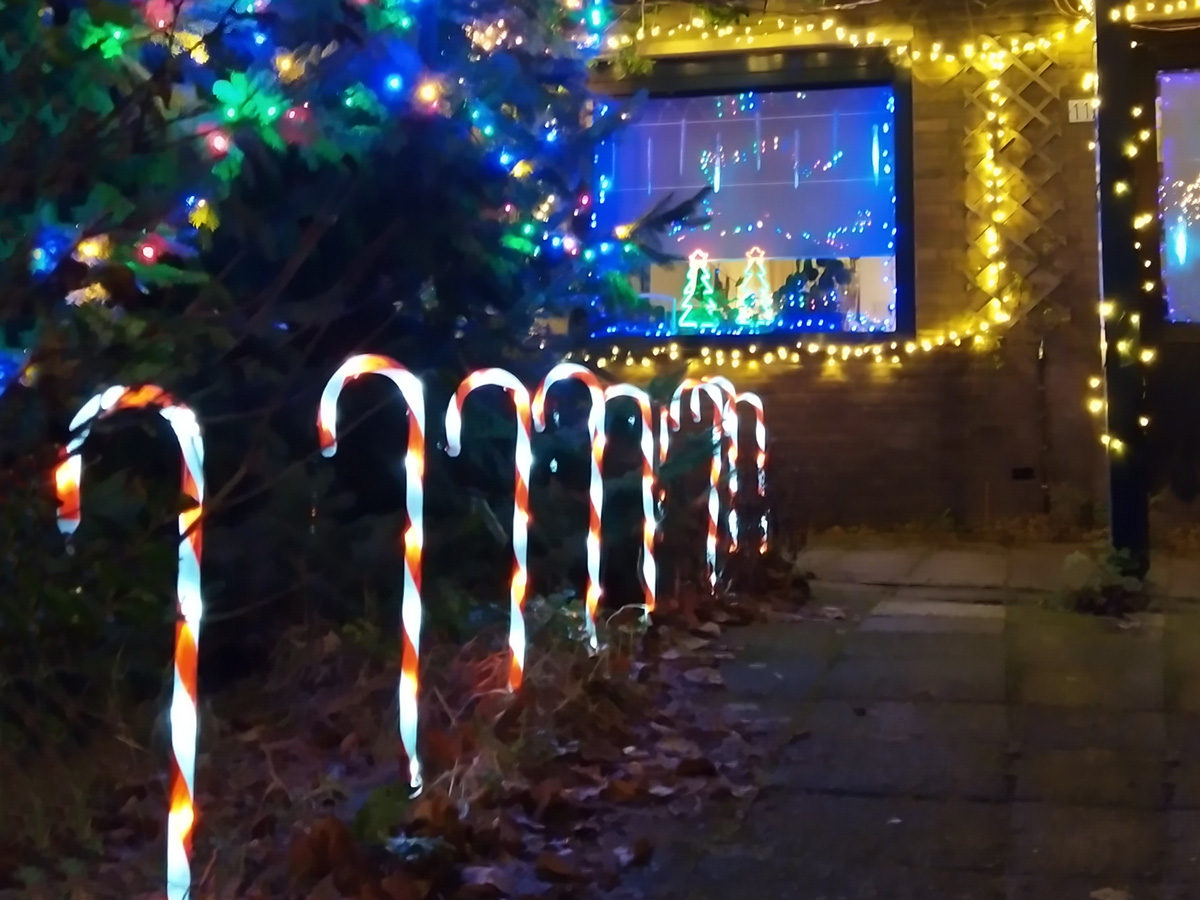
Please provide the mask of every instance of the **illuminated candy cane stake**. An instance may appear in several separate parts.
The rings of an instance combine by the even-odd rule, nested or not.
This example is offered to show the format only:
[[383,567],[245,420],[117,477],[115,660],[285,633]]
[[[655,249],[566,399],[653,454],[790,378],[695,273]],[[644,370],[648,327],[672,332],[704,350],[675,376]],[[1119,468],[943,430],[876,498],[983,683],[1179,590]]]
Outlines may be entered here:
[[[738,456],[739,432],[739,423],[736,405],[737,391],[729,380],[722,376],[714,376],[701,379],[704,383],[716,385],[725,395],[725,402],[722,409],[722,431],[728,440],[727,461],[729,498],[728,525],[730,540],[730,552],[737,552],[739,545],[739,532],[738,515],[736,506],[739,489]],[[691,398],[694,421],[700,421],[700,394],[694,391]]]
[[423,785],[418,750],[418,726],[419,654],[422,617],[421,584],[423,540],[423,493],[425,466],[425,410],[423,386],[418,378],[393,359],[382,355],[364,354],[351,357],[331,376],[322,393],[318,410],[317,427],[322,455],[333,457],[337,450],[337,402],[345,385],[363,375],[372,373],[389,378],[400,392],[408,408],[408,446],[405,458],[407,526],[403,534],[404,556],[404,579],[401,610],[402,636],[401,672],[398,688],[398,712],[401,740],[409,762],[409,782],[414,794],[419,793]]
[[606,402],[618,397],[629,397],[637,402],[641,415],[641,433],[640,440],[643,457],[642,489],[643,527],[642,578],[644,587],[645,609],[647,616],[654,611],[656,603],[656,588],[657,576],[654,552],[656,524],[655,509],[654,469],[655,463],[651,400],[645,391],[631,385],[620,384],[607,387],[604,394]]
[[604,392],[597,377],[588,369],[574,363],[561,363],[552,368],[542,381],[533,399],[533,422],[539,432],[545,431],[545,402],[548,392],[557,382],[572,378],[580,380],[588,388],[590,399],[588,428],[591,445],[591,468],[589,490],[589,526],[586,544],[588,579],[586,591],[586,607],[585,626],[590,647],[594,650],[599,648],[595,622],[596,614],[601,597],[600,574],[600,539],[603,486],[601,467],[605,443],[604,422]]
[[510,661],[509,688],[516,691],[522,684],[526,643],[523,609],[528,583],[527,566],[529,511],[529,478],[532,461],[530,397],[527,390],[515,376],[505,370],[490,368],[471,373],[460,384],[447,409],[446,418],[447,453],[453,457],[461,453],[462,411],[467,397],[476,388],[484,386],[498,386],[511,394],[516,410],[515,485],[513,523],[513,542],[514,564],[510,595]]
[[747,403],[753,408],[755,415],[755,437],[756,445],[757,489],[762,509],[760,521],[761,541],[759,548],[760,555],[767,553],[769,536],[767,507],[766,502],[766,473],[767,451],[764,403],[756,393],[744,392],[736,396],[735,404]]
[[681,427],[680,412],[680,403],[683,393],[688,390],[693,391],[692,409],[696,422],[700,419],[699,402],[695,392],[704,392],[713,404],[713,421],[712,430],[713,454],[710,469],[710,486],[708,502],[709,518],[706,551],[710,587],[715,591],[717,575],[717,554],[719,539],[719,528],[720,506],[719,493],[721,470],[721,457],[724,415],[721,390],[717,385],[688,378],[684,380],[676,390],[671,400],[670,415],[673,428],[677,430]]
[[178,618],[174,654],[174,680],[169,715],[172,758],[167,839],[166,900],[187,900],[191,892],[190,860],[192,831],[196,816],[194,782],[198,730],[197,695],[198,640],[203,610],[201,587],[201,518],[204,500],[203,447],[200,429],[193,412],[156,386],[135,387],[113,386],[85,402],[70,424],[73,435],[54,474],[59,507],[58,525],[63,534],[72,535],[80,523],[82,462],[80,452],[95,420],[117,410],[155,406],[173,430],[180,446],[182,461],[181,491],[196,504],[178,515],[180,537],[177,580]]

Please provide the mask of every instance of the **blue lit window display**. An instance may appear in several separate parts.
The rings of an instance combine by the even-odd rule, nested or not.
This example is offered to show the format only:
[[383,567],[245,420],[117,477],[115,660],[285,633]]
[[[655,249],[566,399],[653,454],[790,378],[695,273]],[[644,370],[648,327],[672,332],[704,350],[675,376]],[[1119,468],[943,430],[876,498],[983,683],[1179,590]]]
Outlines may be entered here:
[[647,100],[635,120],[596,156],[596,224],[608,229],[634,220],[669,196],[682,201],[707,185],[711,190],[703,205],[709,224],[669,235],[665,249],[683,261],[674,265],[653,265],[634,284],[637,296],[597,317],[593,334],[657,336],[823,332],[892,332],[896,330],[896,204],[895,97],[890,85],[874,85],[684,97],[657,97]]
[[1162,267],[1168,322],[1200,323],[1200,71],[1161,72],[1158,77],[1158,127],[1161,170],[1159,188],[1159,210],[1162,226]]

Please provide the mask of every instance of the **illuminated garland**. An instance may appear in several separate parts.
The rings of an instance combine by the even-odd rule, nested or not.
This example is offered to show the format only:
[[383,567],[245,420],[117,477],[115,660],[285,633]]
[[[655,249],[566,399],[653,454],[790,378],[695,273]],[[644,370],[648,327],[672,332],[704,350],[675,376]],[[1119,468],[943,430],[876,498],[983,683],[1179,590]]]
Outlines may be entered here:
[[490,368],[471,373],[460,384],[446,411],[446,452],[453,457],[458,456],[461,450],[462,414],[466,399],[473,390],[486,386],[500,387],[511,395],[516,412],[516,444],[514,456],[514,503],[512,539],[514,563],[510,592],[510,657],[509,688],[515,691],[522,685],[526,647],[524,604],[528,586],[528,576],[529,480],[532,463],[530,398],[527,390],[515,376],[505,370]]
[[423,498],[425,467],[425,414],[424,389],[419,379],[393,359],[380,355],[364,354],[351,357],[331,376],[321,395],[317,423],[321,453],[332,458],[337,450],[337,403],[344,386],[363,375],[374,373],[388,378],[398,389],[408,408],[409,427],[407,452],[405,457],[407,525],[403,534],[404,558],[404,579],[401,610],[402,630],[401,672],[398,687],[398,711],[400,736],[409,762],[409,782],[414,794],[419,793],[423,785],[418,748],[419,653],[423,611],[421,595],[422,555],[424,541]]
[[[985,155],[979,177],[993,189],[989,207],[1002,223],[1012,202],[1003,191],[1002,175],[994,153],[1006,135],[1002,108],[1008,99],[1000,90],[999,75],[1020,55],[1046,51],[1077,36],[1091,41],[1094,24],[1085,17],[1039,36],[980,37],[949,48],[937,41],[914,47],[911,29],[892,27],[863,28],[845,25],[830,17],[819,19],[801,15],[789,17],[760,18],[751,23],[715,26],[698,16],[685,21],[650,23],[606,38],[609,50],[635,47],[648,57],[766,47],[872,46],[886,48],[898,64],[923,63],[932,73],[966,64],[989,76],[992,111],[988,139],[993,152]],[[1012,292],[1000,291],[977,313],[957,327],[928,330],[909,340],[836,342],[759,334],[749,348],[700,347],[694,363],[707,369],[718,366],[757,368],[800,363],[807,356],[831,367],[857,360],[898,367],[905,358],[944,348],[970,347],[984,351],[995,346],[997,327],[1012,323]],[[610,353],[596,348],[567,355],[603,368],[613,365],[650,368],[658,355],[676,362],[685,352],[679,342],[667,340],[656,344],[652,335],[629,346],[613,345]],[[1008,269],[999,233],[986,230],[979,237],[989,265],[981,273],[984,286]],[[1183,14],[1188,3],[1169,5],[1175,14]],[[1084,89],[1094,87],[1094,73],[1085,78]]]
[[133,388],[115,385],[89,399],[71,420],[70,429],[74,433],[54,474],[59,508],[58,526],[66,536],[75,533],[81,518],[82,447],[95,421],[119,410],[155,407],[172,429],[180,446],[182,464],[181,492],[196,504],[178,514],[179,539],[177,590],[178,616],[174,654],[174,674],[169,724],[172,758],[167,836],[166,900],[187,900],[191,895],[191,861],[192,831],[196,816],[194,780],[198,738],[197,681],[198,644],[203,608],[201,588],[201,518],[204,504],[203,441],[194,413],[155,385]]
[[655,489],[655,458],[651,400],[646,392],[632,385],[620,384],[608,386],[605,391],[605,403],[617,398],[631,398],[637,403],[640,414],[640,446],[643,458],[642,487],[643,537],[642,560],[642,577],[644,592],[644,606],[647,616],[653,612],[656,605],[657,573],[654,552],[656,536]]
[[548,392],[559,380],[574,379],[581,381],[589,392],[588,430],[591,449],[591,461],[589,485],[589,523],[586,541],[586,552],[588,576],[585,601],[585,626],[590,647],[595,651],[599,647],[595,621],[602,593],[600,581],[601,533],[601,519],[603,504],[602,462],[606,438],[604,428],[604,390],[595,374],[582,366],[570,363],[561,363],[550,370],[535,393],[532,408],[533,423],[539,433],[546,429],[545,404]]

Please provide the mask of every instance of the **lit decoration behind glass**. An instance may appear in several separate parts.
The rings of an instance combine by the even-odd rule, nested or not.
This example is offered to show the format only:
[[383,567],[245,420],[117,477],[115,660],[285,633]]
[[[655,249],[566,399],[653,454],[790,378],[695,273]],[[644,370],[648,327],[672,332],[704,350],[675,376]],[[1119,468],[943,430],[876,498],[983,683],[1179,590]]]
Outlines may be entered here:
[[55,472],[56,492],[59,505],[58,524],[63,534],[72,535],[80,524],[82,464],[80,452],[95,420],[118,410],[155,407],[171,427],[179,443],[182,461],[181,492],[195,504],[178,514],[179,542],[177,584],[178,617],[176,631],[172,698],[168,714],[172,757],[167,838],[166,900],[187,900],[191,893],[191,863],[192,831],[196,816],[194,779],[198,737],[197,684],[198,644],[203,608],[201,588],[201,518],[204,500],[203,453],[202,435],[194,413],[155,385],[135,388],[112,386],[83,405],[69,425],[73,435]]
[[407,452],[405,457],[407,526],[403,534],[404,558],[404,579],[401,610],[402,630],[401,673],[398,688],[398,710],[401,739],[409,764],[409,783],[415,794],[422,789],[421,767],[417,745],[418,731],[419,653],[422,622],[421,586],[423,539],[423,498],[425,467],[425,414],[424,389],[419,379],[392,358],[373,354],[352,356],[331,376],[321,395],[317,423],[321,453],[328,458],[337,452],[337,402],[345,385],[365,374],[374,373],[390,379],[400,392],[408,408],[409,427]]
[[1163,238],[1161,256],[1168,320],[1174,322],[1200,322],[1200,71],[1161,72],[1158,77],[1160,162],[1159,209]]
[[454,458],[461,452],[462,417],[464,404],[471,392],[480,387],[491,386],[500,387],[511,395],[516,412],[516,443],[514,457],[514,504],[512,537],[514,562],[510,591],[510,659],[509,688],[515,691],[522,685],[526,645],[523,607],[528,587],[528,577],[529,479],[532,462],[531,440],[532,422],[530,398],[527,389],[514,375],[502,369],[491,368],[474,371],[462,381],[448,406],[446,414],[446,452]]
[[533,422],[539,433],[546,429],[545,404],[548,391],[559,381],[573,379],[581,381],[588,389],[590,402],[588,428],[591,447],[591,464],[589,486],[589,525],[586,540],[586,552],[588,577],[585,602],[585,626],[590,647],[595,651],[599,647],[595,621],[601,597],[600,572],[600,557],[601,517],[603,505],[603,481],[601,468],[605,443],[604,418],[604,390],[595,374],[585,367],[572,363],[561,363],[550,370],[535,393],[532,409]]
[[712,220],[700,229],[679,228],[669,234],[664,248],[686,262],[675,266],[653,266],[634,282],[638,300],[625,300],[620,308],[596,310],[594,329],[596,336],[654,336],[828,332],[894,332],[896,324],[895,100],[891,86],[875,85],[800,91],[746,92],[716,96],[654,98],[646,102],[637,120],[597,153],[597,226],[610,230],[635,219],[669,196],[678,200],[709,187],[703,210]]
[[618,398],[630,398],[637,403],[640,415],[640,446],[643,458],[642,487],[643,525],[642,576],[644,592],[644,606],[647,616],[655,610],[657,573],[654,552],[656,533],[655,489],[655,457],[652,406],[650,396],[639,388],[626,384],[610,385],[605,391],[605,402]]

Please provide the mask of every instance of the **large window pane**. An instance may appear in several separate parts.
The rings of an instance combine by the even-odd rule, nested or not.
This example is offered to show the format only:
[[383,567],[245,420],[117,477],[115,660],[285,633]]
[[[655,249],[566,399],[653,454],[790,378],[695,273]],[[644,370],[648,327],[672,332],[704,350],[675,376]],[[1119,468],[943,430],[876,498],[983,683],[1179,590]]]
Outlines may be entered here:
[[672,233],[666,249],[686,260],[673,266],[655,266],[635,283],[635,293],[622,308],[603,311],[596,334],[648,334],[658,336],[731,333],[895,331],[896,232],[894,95],[887,85],[799,91],[745,92],[716,96],[651,98],[633,122],[597,158],[597,219],[605,228],[633,221],[667,197],[682,200],[706,185],[712,188],[704,207],[712,221],[701,229]]

